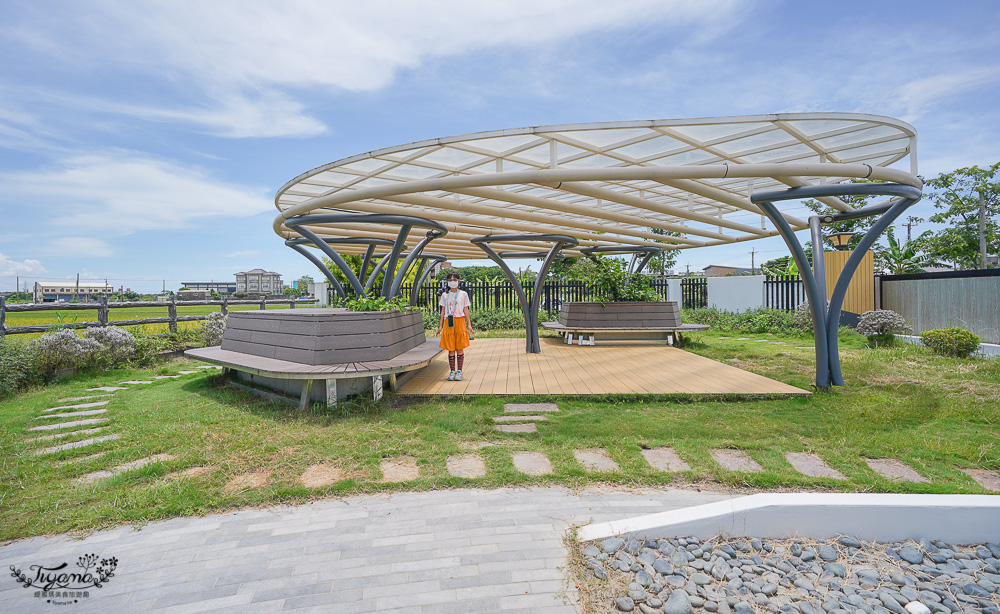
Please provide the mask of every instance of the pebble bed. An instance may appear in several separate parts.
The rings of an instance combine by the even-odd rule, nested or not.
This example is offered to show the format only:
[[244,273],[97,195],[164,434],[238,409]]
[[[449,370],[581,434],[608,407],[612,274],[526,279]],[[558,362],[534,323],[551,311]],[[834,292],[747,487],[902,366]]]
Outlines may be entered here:
[[723,614],[855,614],[896,614],[967,613],[1000,614],[1000,547],[995,543],[959,546],[924,539],[899,543],[873,543],[844,536],[830,541],[744,539],[729,541],[704,541],[692,537],[649,540],[612,538],[586,545],[583,550],[584,562],[598,580],[615,579],[614,585],[627,584],[627,593],[614,598],[613,610],[651,614],[690,614],[695,611]]

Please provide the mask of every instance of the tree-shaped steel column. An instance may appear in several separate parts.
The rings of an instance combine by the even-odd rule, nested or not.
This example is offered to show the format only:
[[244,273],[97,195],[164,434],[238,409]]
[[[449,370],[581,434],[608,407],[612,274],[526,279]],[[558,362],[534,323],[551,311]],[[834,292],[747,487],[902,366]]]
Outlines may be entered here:
[[[593,247],[580,248],[580,252],[594,259],[595,255],[599,253],[617,255],[628,254],[632,254],[632,258],[629,264],[628,271],[636,274],[641,273],[646,264],[656,255],[660,254],[664,250],[660,248],[649,246],[599,246]],[[636,266],[637,257],[641,254],[644,256],[638,261],[638,266]]]
[[[839,358],[838,337],[839,321],[845,296],[852,277],[867,252],[879,237],[905,210],[921,199],[922,193],[919,188],[905,185],[875,183],[869,184],[826,185],[792,188],[785,190],[752,194],[751,199],[775,225],[789,248],[802,276],[813,317],[817,367],[816,388],[827,389],[830,385],[843,386],[844,382]],[[812,240],[815,269],[811,268],[804,250],[793,231],[772,202],[778,201],[850,195],[880,195],[898,197],[886,202],[868,206],[848,212],[810,217],[809,222]],[[863,236],[848,258],[837,280],[828,302],[826,298],[826,279],[822,255],[823,251],[820,224],[872,216],[881,216]]]
[[[516,291],[525,320],[526,330],[526,353],[540,353],[540,342],[537,327],[537,316],[542,285],[548,270],[560,250],[567,246],[577,247],[579,239],[565,235],[551,234],[512,234],[510,235],[488,235],[474,238],[469,241],[481,248],[491,260],[497,263]],[[516,277],[504,261],[502,256],[488,245],[492,242],[516,242],[518,241],[534,241],[555,243],[547,253],[536,279],[530,305]]]

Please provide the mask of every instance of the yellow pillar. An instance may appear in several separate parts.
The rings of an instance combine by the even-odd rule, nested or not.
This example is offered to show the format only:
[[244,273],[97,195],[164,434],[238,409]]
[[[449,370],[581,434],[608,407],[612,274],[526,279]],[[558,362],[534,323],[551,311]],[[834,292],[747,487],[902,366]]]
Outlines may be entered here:
[[[843,304],[843,311],[859,315],[875,308],[874,271],[873,251],[868,250],[855,272],[848,287]],[[827,299],[831,297],[837,280],[843,268],[851,253],[850,251],[826,251],[824,255],[826,271],[826,277]]]

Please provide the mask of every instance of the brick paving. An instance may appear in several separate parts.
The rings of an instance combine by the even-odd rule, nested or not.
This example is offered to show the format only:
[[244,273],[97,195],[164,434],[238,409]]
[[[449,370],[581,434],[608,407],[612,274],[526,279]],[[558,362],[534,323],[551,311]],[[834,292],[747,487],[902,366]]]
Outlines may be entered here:
[[[417,613],[518,612],[525,614],[574,614],[573,593],[564,583],[565,550],[562,541],[569,524],[605,521],[731,499],[731,495],[685,491],[624,492],[590,489],[575,491],[557,487],[528,489],[455,490],[360,496],[264,510],[254,510],[152,523],[137,530],[131,526],[102,531],[79,540],[61,536],[27,539],[0,547],[0,567],[69,563],[86,554],[118,558],[116,576],[68,609],[74,612],[314,612],[413,612]],[[50,611],[54,607],[12,581],[0,584],[0,612]]]

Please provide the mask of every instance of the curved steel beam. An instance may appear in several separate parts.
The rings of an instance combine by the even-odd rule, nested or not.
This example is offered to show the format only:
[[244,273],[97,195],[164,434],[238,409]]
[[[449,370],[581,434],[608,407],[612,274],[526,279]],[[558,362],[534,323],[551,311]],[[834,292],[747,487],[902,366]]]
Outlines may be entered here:
[[341,298],[346,298],[346,293],[340,283],[322,261],[299,244],[296,244],[290,241],[285,241],[286,245],[304,256],[314,264],[324,275],[331,283],[332,286]]
[[[603,253],[616,255],[623,254],[631,254],[633,255],[628,267],[629,273],[639,274],[652,257],[666,250],[651,246],[597,246],[593,247],[580,248],[580,252],[586,255],[592,259],[595,259],[594,254]],[[641,254],[645,254],[638,266],[633,269],[637,258]]]
[[411,290],[410,306],[415,306],[419,298],[419,293],[426,280],[429,276],[435,264],[446,261],[446,257],[441,255],[421,254],[421,267],[424,267],[430,260],[430,263],[422,273],[415,276],[416,281]]
[[404,242],[412,226],[404,223],[401,227],[394,245],[390,252],[388,264],[384,271],[381,294],[383,298],[387,300],[391,298],[391,290],[396,272],[396,265],[399,255],[403,248]]
[[396,296],[412,262],[417,258],[425,247],[432,241],[442,235],[438,230],[430,230],[426,235],[405,258],[398,272],[392,282],[389,298]]
[[[513,235],[488,235],[472,238],[470,242],[480,247],[503,271],[517,292],[525,322],[526,332],[526,353],[540,353],[540,341],[536,323],[541,289],[548,270],[560,250],[567,245],[578,246],[579,238],[564,235],[552,234],[515,234]],[[547,253],[533,286],[533,294],[530,304],[517,278],[504,261],[502,256],[489,247],[489,242],[505,242],[508,241],[532,241],[556,242]],[[527,252],[533,254],[538,252]]]
[[350,267],[336,251],[328,244],[310,230],[303,226],[294,228],[322,251],[337,265],[346,276],[354,291],[358,297],[364,296],[364,290],[359,280]]

